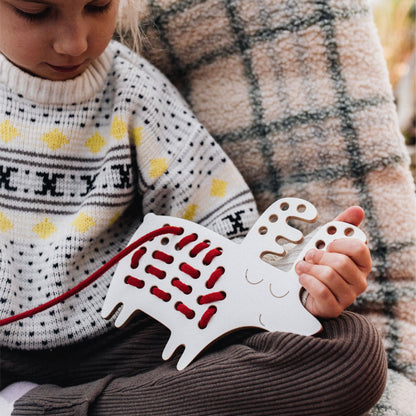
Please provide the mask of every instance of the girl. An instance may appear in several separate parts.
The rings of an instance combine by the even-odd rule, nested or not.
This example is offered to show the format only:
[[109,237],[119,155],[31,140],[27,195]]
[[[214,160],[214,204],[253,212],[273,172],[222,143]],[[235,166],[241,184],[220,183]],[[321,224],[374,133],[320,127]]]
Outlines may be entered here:
[[[233,164],[195,118],[169,82],[155,68],[126,47],[110,39],[121,20],[132,19],[131,27],[136,28],[137,3],[113,0],[0,0],[0,222],[1,240],[0,299],[1,317],[11,316],[45,302],[71,289],[125,246],[147,212],[185,217],[234,239],[242,236],[258,217],[253,197]],[[291,334],[248,332],[224,341],[179,374],[172,362],[162,363],[159,355],[168,335],[166,328],[142,314],[124,329],[116,331],[98,315],[111,277],[110,272],[75,296],[45,312],[1,328],[1,379],[3,414],[23,415],[234,414],[344,414],[359,414],[369,409],[379,398],[384,387],[386,366],[383,350],[376,332],[363,318],[346,312],[335,319],[366,288],[366,278],[372,266],[368,248],[356,240],[337,240],[326,253],[312,251],[297,265],[300,281],[309,294],[305,306],[313,314],[323,318],[323,332],[317,337],[303,337]],[[361,208],[351,207],[337,218],[358,226],[364,216]],[[233,227],[230,218],[241,216],[241,227]]]

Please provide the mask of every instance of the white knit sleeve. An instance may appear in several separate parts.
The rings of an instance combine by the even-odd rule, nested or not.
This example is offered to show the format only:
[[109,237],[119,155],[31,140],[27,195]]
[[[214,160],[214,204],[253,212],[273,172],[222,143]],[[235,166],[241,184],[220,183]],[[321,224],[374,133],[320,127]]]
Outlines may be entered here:
[[151,95],[141,97],[136,117],[131,124],[130,129],[136,153],[139,189],[143,196],[143,214],[150,212],[184,218],[197,222],[229,238],[234,238],[245,235],[258,216],[253,196],[241,175],[222,149],[198,121],[180,97],[174,87],[159,73],[151,67],[152,74],[147,81],[146,92],[152,91]]

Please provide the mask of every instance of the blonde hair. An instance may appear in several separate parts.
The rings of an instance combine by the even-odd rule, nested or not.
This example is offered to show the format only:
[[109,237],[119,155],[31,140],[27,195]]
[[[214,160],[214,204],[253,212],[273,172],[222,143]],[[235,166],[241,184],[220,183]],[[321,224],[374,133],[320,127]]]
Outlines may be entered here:
[[115,36],[120,42],[128,46],[136,52],[139,52],[141,41],[141,33],[139,25],[139,7],[141,0],[119,0],[119,9],[117,22]]

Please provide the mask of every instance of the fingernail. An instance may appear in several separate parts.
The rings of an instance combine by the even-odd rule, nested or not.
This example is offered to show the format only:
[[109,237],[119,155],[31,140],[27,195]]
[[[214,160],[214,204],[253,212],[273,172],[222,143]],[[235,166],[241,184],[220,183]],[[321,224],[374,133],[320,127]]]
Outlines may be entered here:
[[300,262],[297,262],[295,266],[295,270],[297,273],[301,273],[301,272],[303,268],[303,263],[305,262],[301,261],[298,261]]
[[309,250],[306,254],[305,256],[305,260],[308,261],[312,261],[314,257],[314,252],[313,250]]

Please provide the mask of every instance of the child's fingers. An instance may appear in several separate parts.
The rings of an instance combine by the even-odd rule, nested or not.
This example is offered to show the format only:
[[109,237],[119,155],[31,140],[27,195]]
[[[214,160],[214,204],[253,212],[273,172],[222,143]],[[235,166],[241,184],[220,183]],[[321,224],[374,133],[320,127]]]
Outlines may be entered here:
[[371,271],[372,263],[370,251],[368,246],[359,240],[352,238],[343,238],[332,241],[327,248],[327,252],[334,253],[339,253],[348,257],[354,262],[361,271],[367,275]]
[[366,278],[367,274],[360,268],[358,266],[351,257],[337,252],[333,252],[318,250],[311,250],[307,252],[305,257],[306,261],[300,263],[298,267],[301,271],[309,273],[321,279],[323,283],[331,286],[331,281],[340,278],[347,284],[353,287],[356,296],[365,291],[367,287]]
[[336,217],[335,220],[344,222],[357,226],[361,223],[364,218],[364,212],[362,208],[358,206],[351,206]]
[[317,278],[308,274],[300,274],[299,280],[303,287],[307,290],[308,294],[305,307],[311,313],[316,316],[319,316],[325,318],[336,317],[340,315],[345,308],[340,303],[331,290]]
[[[326,289],[330,291],[333,296],[341,307],[345,308],[354,302],[358,294],[362,292],[362,287],[361,282],[357,283],[354,280],[352,284],[334,268],[324,265],[315,265],[302,263],[298,268],[301,272],[299,280],[303,287],[303,283],[304,277],[301,276],[305,274],[312,277],[317,281],[324,285]],[[320,297],[315,300],[331,304],[332,300],[328,301],[328,294],[324,288],[320,286],[317,287],[321,289]],[[310,284],[315,284],[315,282],[307,282]],[[308,288],[304,286],[307,291]]]

